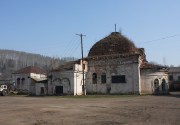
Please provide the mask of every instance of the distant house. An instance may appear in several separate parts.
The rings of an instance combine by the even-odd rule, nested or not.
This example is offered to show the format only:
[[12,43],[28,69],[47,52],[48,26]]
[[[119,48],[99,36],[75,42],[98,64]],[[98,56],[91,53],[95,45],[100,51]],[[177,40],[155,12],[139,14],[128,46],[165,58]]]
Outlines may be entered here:
[[15,83],[15,85],[16,89],[20,92],[26,93],[26,92],[30,93],[34,95],[46,95],[47,93],[47,74],[46,76],[47,72],[42,69],[38,67],[31,66],[27,66],[29,67],[26,67],[16,71],[16,72],[12,74],[12,79]]
[[[52,70],[49,74],[48,77],[48,94],[51,95],[82,95],[83,93],[83,76],[82,67],[83,67],[86,74],[87,70],[87,62],[85,61],[83,61],[83,65],[81,60],[76,60],[78,61],[72,61],[60,66],[60,67],[57,68]],[[85,79],[85,74],[84,77]]]
[[180,90],[180,67],[170,67],[169,70],[169,80],[170,90],[174,91],[179,90]]

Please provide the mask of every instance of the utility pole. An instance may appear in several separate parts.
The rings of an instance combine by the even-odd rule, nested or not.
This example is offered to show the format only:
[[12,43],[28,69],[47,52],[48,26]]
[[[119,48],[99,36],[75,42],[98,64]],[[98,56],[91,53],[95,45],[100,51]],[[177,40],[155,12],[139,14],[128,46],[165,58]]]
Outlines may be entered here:
[[81,40],[81,48],[82,60],[81,58],[82,62],[82,67],[83,79],[82,83],[83,81],[83,95],[86,95],[86,89],[84,79],[84,71],[83,58],[83,42],[82,37],[87,35],[79,34],[75,34],[79,36],[80,36]]

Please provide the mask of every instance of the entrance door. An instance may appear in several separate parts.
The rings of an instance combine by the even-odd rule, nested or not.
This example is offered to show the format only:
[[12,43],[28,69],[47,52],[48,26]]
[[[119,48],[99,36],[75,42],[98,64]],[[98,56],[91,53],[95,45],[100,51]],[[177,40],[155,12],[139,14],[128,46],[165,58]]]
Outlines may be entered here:
[[162,81],[162,93],[164,94],[166,91],[166,82],[164,78]]
[[63,86],[56,86],[56,95],[62,95],[63,93]]
[[41,89],[40,94],[43,95],[45,94],[44,89],[44,87],[41,87]]

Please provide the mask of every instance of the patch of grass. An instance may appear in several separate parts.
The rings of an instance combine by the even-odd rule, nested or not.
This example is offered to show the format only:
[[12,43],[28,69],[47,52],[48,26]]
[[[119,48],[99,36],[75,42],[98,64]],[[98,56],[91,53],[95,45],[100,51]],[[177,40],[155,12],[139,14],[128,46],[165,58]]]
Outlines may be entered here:
[[61,96],[25,96],[28,97],[43,98],[68,98],[79,99],[83,99],[98,98],[126,98],[137,97],[141,95],[85,95],[87,96],[81,95],[76,95],[78,96],[70,95],[65,95]]
[[[121,98],[121,97],[137,97],[138,95],[86,95],[86,96],[81,95],[81,96],[69,96],[70,98],[72,97],[72,98]],[[64,96],[66,98],[66,96]],[[68,97],[68,96],[67,97]]]

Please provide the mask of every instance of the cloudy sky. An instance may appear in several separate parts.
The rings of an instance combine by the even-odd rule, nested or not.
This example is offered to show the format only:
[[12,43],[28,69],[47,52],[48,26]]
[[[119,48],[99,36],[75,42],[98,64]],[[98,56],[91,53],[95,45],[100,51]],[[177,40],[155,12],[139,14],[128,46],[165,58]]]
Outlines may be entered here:
[[61,57],[73,56],[79,58],[81,57],[80,44],[80,37],[76,35],[81,33],[86,35],[83,39],[85,56],[87,56],[90,49],[94,43],[105,37],[115,30],[114,25],[115,23],[117,26],[117,31],[119,31],[133,41],[137,47],[145,48],[147,59],[150,61],[165,65],[169,65],[180,66],[180,0],[0,0],[0,49],[9,49],[34,53],[50,56]]

